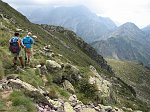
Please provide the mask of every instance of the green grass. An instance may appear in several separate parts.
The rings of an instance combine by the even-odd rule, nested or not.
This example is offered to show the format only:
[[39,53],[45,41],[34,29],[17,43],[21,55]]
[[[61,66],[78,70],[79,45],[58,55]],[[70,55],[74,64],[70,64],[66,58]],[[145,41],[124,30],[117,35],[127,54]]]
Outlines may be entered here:
[[120,77],[124,80],[129,80],[130,78],[130,81],[135,83],[137,84],[141,84],[143,81],[143,79],[150,84],[149,77],[150,70],[146,68],[142,65],[139,64],[135,62],[125,61],[119,61],[111,59],[111,61],[109,58],[108,63],[109,64],[113,67],[113,68],[118,76],[122,75],[121,76],[123,77]]
[[[141,99],[143,102],[147,102],[150,103],[150,96],[149,98],[150,90],[150,69],[149,69],[138,63],[134,62],[126,61],[122,61],[111,59],[107,59],[108,63],[109,64],[110,64],[115,72],[117,77],[118,77],[128,85],[132,87],[134,87],[136,94],[140,100],[136,100],[138,108],[138,109],[142,108],[142,109],[146,108],[144,109],[150,108],[150,107],[146,107],[148,106],[140,101]],[[134,97],[129,97],[129,100],[126,100],[122,98],[118,98],[124,103],[122,104],[129,104],[131,108],[135,99]],[[128,94],[129,95],[131,94],[126,91],[128,90],[122,89],[120,90],[119,90],[121,95],[123,96]],[[116,89],[118,89],[117,87]]]
[[0,100],[0,111],[2,111],[6,110],[6,105],[5,104],[6,102],[1,99]]
[[13,106],[11,111],[16,112],[36,112],[37,111],[36,108],[31,99],[26,96],[20,91],[15,91],[10,95],[10,99],[12,102],[12,106]]
[[0,62],[0,80],[3,79],[4,75],[5,75],[4,72],[3,65],[1,61]]
[[49,90],[51,98],[52,97],[53,98],[54,97],[55,98],[60,97],[58,98],[68,99],[70,95],[66,90],[64,90],[62,86],[59,86],[53,83],[52,85],[48,86],[47,85],[47,90]]

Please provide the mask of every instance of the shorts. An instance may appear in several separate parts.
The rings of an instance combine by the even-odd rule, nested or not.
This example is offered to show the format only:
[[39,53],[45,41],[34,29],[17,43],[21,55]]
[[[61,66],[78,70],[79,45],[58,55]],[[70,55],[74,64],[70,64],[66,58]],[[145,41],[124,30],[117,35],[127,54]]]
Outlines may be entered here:
[[29,57],[30,56],[32,55],[32,49],[30,48],[25,48],[26,53]]
[[19,54],[17,53],[12,53],[12,56],[15,57],[22,57],[23,55],[23,50],[20,50]]

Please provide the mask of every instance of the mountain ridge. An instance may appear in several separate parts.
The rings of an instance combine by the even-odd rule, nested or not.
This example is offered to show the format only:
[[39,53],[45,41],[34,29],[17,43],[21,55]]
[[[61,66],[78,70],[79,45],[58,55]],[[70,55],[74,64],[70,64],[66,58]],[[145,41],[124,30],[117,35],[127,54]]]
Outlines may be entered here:
[[[34,15],[31,17],[26,16],[34,23],[42,24],[57,25],[62,26],[71,30],[72,30],[78,34],[78,36],[82,37],[83,40],[89,43],[89,42],[93,41],[103,34],[108,32],[111,31],[116,28],[116,27],[115,23],[111,20],[107,18],[97,16],[97,15],[93,13],[88,9],[84,6],[76,6],[72,7],[60,7],[54,8],[48,12],[42,12],[42,13],[44,16],[38,16],[37,21],[35,20],[34,22],[34,17],[33,17],[35,15],[36,18],[38,14],[35,14],[38,12],[33,12],[32,15]],[[23,14],[27,15],[26,12]],[[42,18],[44,17],[44,19]],[[33,18],[33,21],[32,19]]]
[[145,33],[136,26],[135,24],[131,23],[126,23],[124,24],[116,29],[116,30],[108,35],[106,35],[107,40],[97,41],[91,44],[96,50],[99,54],[101,54],[105,57],[112,57],[117,59],[136,60],[140,61],[149,66],[149,61],[148,61],[150,58],[149,52],[150,53],[149,47],[150,48],[149,44],[149,40]]

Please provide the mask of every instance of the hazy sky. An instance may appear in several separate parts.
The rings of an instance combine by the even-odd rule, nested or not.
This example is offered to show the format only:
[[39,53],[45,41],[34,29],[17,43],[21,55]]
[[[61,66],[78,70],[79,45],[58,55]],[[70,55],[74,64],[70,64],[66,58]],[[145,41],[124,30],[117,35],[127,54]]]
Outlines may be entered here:
[[61,6],[65,5],[66,6],[79,5],[83,5],[87,6],[90,10],[100,15],[100,16],[109,17],[114,21],[119,23],[122,24],[126,22],[132,22],[136,24],[139,28],[146,26],[150,24],[150,0],[3,0],[3,1],[8,3],[14,7],[15,8],[28,5],[34,6],[51,5],[57,6]]

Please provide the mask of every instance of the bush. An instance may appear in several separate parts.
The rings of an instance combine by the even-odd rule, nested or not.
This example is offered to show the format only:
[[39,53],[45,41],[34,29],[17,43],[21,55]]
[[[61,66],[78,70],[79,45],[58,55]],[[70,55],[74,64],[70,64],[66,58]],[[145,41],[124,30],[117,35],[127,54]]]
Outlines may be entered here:
[[53,88],[52,87],[49,91],[49,97],[52,99],[57,99],[58,97],[58,96],[55,89]]
[[97,90],[96,86],[89,83],[88,80],[83,78],[83,80],[82,78],[79,82],[79,89],[83,94],[84,92],[85,96],[89,97],[93,97],[95,94],[95,93]]
[[77,86],[78,91],[79,89],[79,94],[78,95],[80,100],[87,104],[90,100],[91,101],[94,103],[100,103],[101,101],[101,97],[98,92],[96,86],[89,83],[88,80],[89,79],[84,78],[80,80]]

